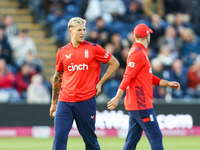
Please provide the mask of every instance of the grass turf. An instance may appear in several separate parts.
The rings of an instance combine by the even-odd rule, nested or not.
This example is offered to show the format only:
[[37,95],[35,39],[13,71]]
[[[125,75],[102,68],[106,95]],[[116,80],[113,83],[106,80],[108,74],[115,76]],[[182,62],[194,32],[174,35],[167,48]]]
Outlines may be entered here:
[[[53,138],[44,139],[24,138],[0,138],[0,150],[51,150],[52,145],[53,141]],[[165,150],[200,150],[200,137],[164,137],[163,142]],[[125,139],[117,138],[98,138],[98,140],[102,150],[122,150],[122,149]],[[84,145],[84,144],[81,138],[72,138],[70,137],[68,141],[68,150],[85,150]],[[147,137],[142,137],[140,141],[137,146],[136,150],[149,150],[151,149],[147,139],[145,138]]]

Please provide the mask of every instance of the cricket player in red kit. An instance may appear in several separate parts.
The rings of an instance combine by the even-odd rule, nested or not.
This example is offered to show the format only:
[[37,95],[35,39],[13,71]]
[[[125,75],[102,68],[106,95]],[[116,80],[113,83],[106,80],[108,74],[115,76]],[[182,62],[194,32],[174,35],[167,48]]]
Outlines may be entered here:
[[108,109],[112,110],[116,108],[123,95],[126,89],[126,96],[124,100],[125,109],[129,112],[129,129],[125,144],[124,145],[123,150],[135,150],[136,146],[140,139],[143,129],[149,141],[152,150],[163,150],[162,135],[158,125],[155,113],[153,107],[153,85],[160,86],[168,86],[172,88],[180,89],[180,86],[178,82],[170,82],[159,78],[153,75],[150,63],[146,53],[146,50],[150,42],[150,33],[153,33],[152,29],[144,24],[138,24],[134,30],[134,34],[136,41],[132,46],[130,50],[129,55],[127,59],[127,65],[126,70],[121,83],[117,92],[116,96],[109,101],[107,105]]
[[[55,133],[53,146],[53,150],[66,150],[69,131],[71,130],[74,119],[75,120],[78,130],[82,137],[85,143],[86,150],[100,150],[100,146],[99,146],[95,132],[96,105],[95,95],[98,95],[101,91],[101,87],[105,81],[109,79],[119,66],[118,61],[109,53],[97,44],[91,43],[84,40],[85,36],[86,30],[85,26],[86,22],[83,18],[75,17],[70,20],[68,24],[68,29],[70,33],[71,37],[71,42],[68,44],[60,48],[57,53],[56,69],[55,74],[53,79],[53,83],[52,100],[50,110],[50,116],[54,117],[52,113],[56,111],[54,122]],[[109,64],[109,68],[99,82],[100,68],[100,62]],[[55,103],[59,92],[58,104]]]

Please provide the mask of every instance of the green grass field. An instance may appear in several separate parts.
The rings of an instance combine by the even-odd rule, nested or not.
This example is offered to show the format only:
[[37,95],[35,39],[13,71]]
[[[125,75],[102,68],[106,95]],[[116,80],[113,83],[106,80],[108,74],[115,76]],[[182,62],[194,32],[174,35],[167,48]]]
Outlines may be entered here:
[[[51,150],[53,139],[53,138],[44,139],[24,138],[0,138],[0,150]],[[166,150],[200,150],[200,137],[164,137],[163,141],[165,149]],[[125,139],[119,138],[98,138],[100,145],[102,150],[122,150],[122,149]],[[81,138],[69,138],[68,145],[68,150],[85,150],[84,145],[84,144]],[[139,143],[138,142],[137,150],[151,150],[148,141],[146,137],[142,137]]]

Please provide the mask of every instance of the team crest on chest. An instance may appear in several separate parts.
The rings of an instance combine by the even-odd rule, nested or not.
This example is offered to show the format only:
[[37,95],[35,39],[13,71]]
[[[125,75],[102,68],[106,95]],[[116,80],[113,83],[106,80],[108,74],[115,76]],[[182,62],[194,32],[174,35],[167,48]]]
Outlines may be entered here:
[[89,53],[87,49],[85,51],[85,58],[89,58]]

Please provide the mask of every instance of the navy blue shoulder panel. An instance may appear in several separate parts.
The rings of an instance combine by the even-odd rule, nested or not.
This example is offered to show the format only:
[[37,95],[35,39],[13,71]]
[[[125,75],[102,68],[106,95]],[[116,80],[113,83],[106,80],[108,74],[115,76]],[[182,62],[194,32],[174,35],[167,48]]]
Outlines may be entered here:
[[135,46],[135,50],[143,51],[141,50],[143,49],[139,46]]
[[64,46],[59,48],[58,50],[62,50],[60,49],[65,48],[69,47],[69,44],[68,44]]
[[86,41],[85,44],[86,45],[91,45],[96,46],[97,44]]

